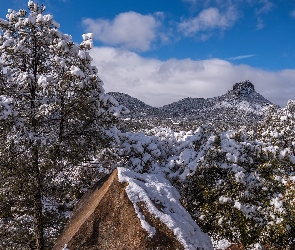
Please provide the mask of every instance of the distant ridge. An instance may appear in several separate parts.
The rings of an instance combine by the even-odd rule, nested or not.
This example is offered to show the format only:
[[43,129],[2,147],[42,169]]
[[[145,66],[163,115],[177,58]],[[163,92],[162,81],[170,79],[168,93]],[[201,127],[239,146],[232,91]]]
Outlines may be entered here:
[[121,105],[123,105],[128,108],[130,112],[128,115],[129,116],[134,114],[141,115],[147,115],[151,116],[158,115],[159,111],[158,108],[154,107],[151,106],[146,104],[140,100],[129,95],[124,93],[116,92],[110,92],[107,94],[109,94],[115,98]]
[[159,108],[148,105],[141,101],[126,94],[115,92],[110,92],[109,94],[115,97],[119,103],[124,105],[131,111],[126,117],[138,119],[149,118],[181,120],[199,121],[206,122],[222,121],[231,123],[232,122],[251,122],[263,119],[265,111],[272,103],[260,94],[256,92],[254,85],[249,80],[245,80],[234,84],[232,89],[225,94],[217,97],[209,98],[194,98],[188,97]]

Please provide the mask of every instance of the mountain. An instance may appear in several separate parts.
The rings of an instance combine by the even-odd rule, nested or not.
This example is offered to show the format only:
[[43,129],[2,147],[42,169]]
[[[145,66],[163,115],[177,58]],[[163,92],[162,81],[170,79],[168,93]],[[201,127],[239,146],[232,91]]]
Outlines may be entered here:
[[168,121],[168,123],[176,124],[193,122],[195,124],[214,122],[219,122],[234,126],[242,123],[253,124],[261,121],[264,117],[265,112],[272,103],[256,91],[254,86],[250,81],[246,80],[234,84],[232,90],[221,96],[210,98],[193,98],[189,97],[173,103],[157,108],[148,105],[141,101],[126,94],[115,92],[108,93],[116,98],[119,103],[125,105],[131,112],[124,118],[141,120],[144,119],[152,122],[161,120],[166,126]]
[[159,109],[146,104],[138,99],[130,96],[130,95],[118,92],[110,92],[107,94],[109,94],[115,98],[119,103],[119,104],[123,105],[128,108],[130,112],[127,116],[128,117],[132,117],[130,118],[141,116],[158,116],[159,114]]

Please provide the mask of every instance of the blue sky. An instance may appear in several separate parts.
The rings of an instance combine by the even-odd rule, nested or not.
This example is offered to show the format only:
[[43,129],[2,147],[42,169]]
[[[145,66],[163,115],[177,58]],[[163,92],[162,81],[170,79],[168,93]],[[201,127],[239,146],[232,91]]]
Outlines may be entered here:
[[[257,91],[274,103],[284,106],[288,99],[295,99],[295,1],[285,0],[136,0],[90,0],[86,1],[70,0],[45,0],[43,1],[34,1],[47,6],[47,13],[53,14],[55,20],[61,24],[60,31],[72,35],[75,42],[81,42],[81,34],[90,32],[94,34],[94,47],[92,51],[93,63],[99,68],[99,75],[105,83],[105,91],[118,91],[127,93],[144,101],[154,106],[160,106],[185,97],[211,97],[221,95],[231,88],[235,82],[249,79],[254,84]],[[14,9],[27,8],[27,0],[1,1],[0,17],[4,19],[8,8]]]

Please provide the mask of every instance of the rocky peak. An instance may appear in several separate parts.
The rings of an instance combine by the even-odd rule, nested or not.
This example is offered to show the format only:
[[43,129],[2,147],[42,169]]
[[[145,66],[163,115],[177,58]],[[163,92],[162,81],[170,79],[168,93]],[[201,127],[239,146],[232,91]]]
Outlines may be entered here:
[[250,95],[255,92],[255,89],[253,84],[248,80],[244,80],[244,81],[236,83],[233,86],[233,94],[235,94],[237,96],[243,96],[245,97]]

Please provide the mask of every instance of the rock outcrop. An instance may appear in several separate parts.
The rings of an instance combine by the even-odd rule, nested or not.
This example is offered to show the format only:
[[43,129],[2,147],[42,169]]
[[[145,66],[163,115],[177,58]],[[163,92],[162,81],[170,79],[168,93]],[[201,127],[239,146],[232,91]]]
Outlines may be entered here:
[[68,250],[81,249],[88,249],[113,250],[124,249],[128,250],[137,249],[191,249],[213,249],[210,238],[204,233],[200,229],[183,207],[179,204],[179,195],[175,188],[161,175],[143,174],[139,174],[124,168],[120,168],[98,183],[94,188],[84,195],[78,204],[62,234],[54,246],[53,250],[62,250],[66,245]]
[[252,94],[255,90],[254,85],[248,80],[244,80],[246,81],[235,83],[233,86],[233,92],[238,96],[248,96]]

